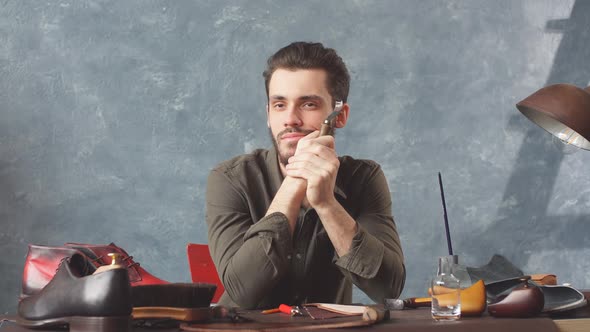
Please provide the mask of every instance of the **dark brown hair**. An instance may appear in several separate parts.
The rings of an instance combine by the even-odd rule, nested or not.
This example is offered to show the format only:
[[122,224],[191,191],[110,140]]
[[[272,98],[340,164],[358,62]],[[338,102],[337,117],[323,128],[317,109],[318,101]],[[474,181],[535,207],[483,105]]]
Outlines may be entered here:
[[295,42],[280,49],[267,60],[267,67],[263,74],[266,89],[267,97],[269,92],[269,83],[274,72],[279,68],[292,70],[301,69],[322,69],[326,71],[327,75],[327,87],[332,99],[332,103],[338,100],[347,101],[350,83],[350,77],[347,69],[341,57],[331,48],[325,48],[321,43],[299,42]]

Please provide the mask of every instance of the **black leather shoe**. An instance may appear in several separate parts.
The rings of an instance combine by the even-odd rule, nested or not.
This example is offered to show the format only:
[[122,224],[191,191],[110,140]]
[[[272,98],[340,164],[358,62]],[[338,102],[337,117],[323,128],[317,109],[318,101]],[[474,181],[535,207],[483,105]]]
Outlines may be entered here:
[[108,245],[103,245],[72,243],[67,243],[63,246],[55,246],[29,245],[29,250],[27,255],[23,274],[21,299],[38,293],[50,282],[56,272],[61,260],[76,254],[84,258],[86,262],[84,269],[88,271],[81,274],[85,275],[90,274],[95,270],[112,263],[109,254],[119,254],[122,262],[128,273],[131,284],[131,299],[133,306],[133,317],[137,319],[163,319],[167,318],[184,321],[194,320],[195,312],[200,313],[204,307],[208,310],[217,285],[202,283],[171,283],[155,277],[139,266],[126,251],[112,243]]
[[128,274],[126,268],[115,268],[94,274],[89,274],[85,257],[79,254],[75,254],[61,262],[54,277],[39,293],[23,299],[19,301],[17,323],[26,327],[39,328],[69,325],[71,331],[128,331],[131,324],[131,314],[132,310],[131,289]]

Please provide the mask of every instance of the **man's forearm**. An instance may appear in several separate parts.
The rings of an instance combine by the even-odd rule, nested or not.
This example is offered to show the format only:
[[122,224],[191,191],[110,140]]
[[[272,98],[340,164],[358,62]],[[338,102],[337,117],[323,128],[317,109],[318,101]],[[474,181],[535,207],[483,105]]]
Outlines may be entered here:
[[268,295],[279,281],[284,277],[288,270],[289,264],[287,257],[291,252],[291,235],[286,225],[287,221],[284,215],[278,213],[264,218],[249,229],[244,236],[244,242],[229,260],[225,261],[221,268],[221,273],[226,292],[235,304],[243,308],[253,309],[260,305],[261,301]]
[[306,185],[306,181],[302,179],[287,176],[284,180],[282,184],[270,205],[267,211],[266,216],[276,212],[281,212],[286,216],[289,222],[289,227],[291,234],[293,234],[302,202],[305,197]]
[[[386,237],[379,239],[373,235],[367,233],[366,229],[359,230],[359,225],[337,201],[336,204],[332,204],[321,207],[316,207],[316,211],[339,257],[347,256],[337,264],[353,283],[374,300],[380,302],[386,297],[398,296],[403,286],[405,278],[405,270],[403,264],[403,255],[399,246],[399,240],[390,239]],[[381,230],[385,233],[390,233],[390,227],[385,227]],[[355,254],[350,254],[353,249]]]
[[340,257],[348,253],[351,247],[352,241],[357,231],[357,223],[335,199],[333,202],[327,205],[315,208],[318,215],[333,245],[336,252]]
[[397,298],[402,291],[405,281],[405,271],[403,255],[398,242],[390,243],[385,243],[370,234],[359,224],[360,230],[360,236],[353,241],[353,246],[355,251],[354,255],[347,255],[337,260],[336,265],[340,267],[343,274],[350,278],[355,285],[377,303],[382,303],[384,298]]

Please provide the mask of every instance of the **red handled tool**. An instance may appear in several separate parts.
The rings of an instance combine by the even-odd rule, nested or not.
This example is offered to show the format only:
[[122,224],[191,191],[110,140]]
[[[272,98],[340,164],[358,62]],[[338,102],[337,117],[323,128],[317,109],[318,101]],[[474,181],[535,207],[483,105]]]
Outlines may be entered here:
[[289,314],[292,316],[297,316],[302,315],[302,314],[299,307],[297,306],[290,306],[285,304],[281,304],[279,307],[279,311],[283,313]]
[[265,314],[269,314],[281,312],[282,313],[288,314],[292,316],[299,316],[303,314],[298,306],[290,306],[285,304],[281,304],[278,308],[264,310],[260,313]]

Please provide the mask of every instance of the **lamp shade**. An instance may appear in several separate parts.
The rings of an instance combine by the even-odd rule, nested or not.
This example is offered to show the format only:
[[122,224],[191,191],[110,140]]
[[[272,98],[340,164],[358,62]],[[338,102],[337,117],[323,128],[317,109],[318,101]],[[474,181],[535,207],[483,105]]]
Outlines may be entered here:
[[555,84],[540,89],[520,102],[516,106],[520,112],[532,121],[544,129],[568,144],[571,144],[586,150],[590,150],[590,86],[585,89],[569,84]]

